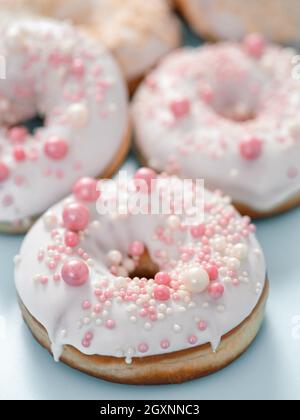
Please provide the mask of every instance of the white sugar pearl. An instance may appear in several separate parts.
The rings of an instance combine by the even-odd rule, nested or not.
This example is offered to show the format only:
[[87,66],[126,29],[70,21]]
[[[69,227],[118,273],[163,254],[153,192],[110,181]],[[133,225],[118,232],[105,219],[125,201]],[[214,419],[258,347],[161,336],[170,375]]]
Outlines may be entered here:
[[239,269],[241,264],[239,260],[236,258],[229,258],[227,262],[227,264],[228,268],[233,270],[237,270]]
[[179,217],[175,216],[170,216],[167,221],[168,227],[171,229],[176,230],[180,228],[181,222]]
[[221,237],[217,238],[213,241],[213,247],[218,251],[223,251],[226,247],[227,246],[226,239]]
[[176,334],[177,333],[181,332],[182,329],[180,325],[176,324],[173,326],[173,329]]
[[115,281],[115,286],[119,289],[125,288],[127,286],[127,282],[126,278],[122,277],[118,277]]
[[67,111],[67,117],[68,121],[73,127],[80,128],[85,127],[88,121],[88,110],[86,104],[80,103],[75,103],[70,106]]
[[248,252],[248,248],[247,245],[243,244],[238,244],[234,246],[233,252],[233,256],[240,260],[244,260],[247,256]]
[[56,216],[53,212],[49,212],[47,213],[46,213],[43,219],[45,227],[48,230],[53,230],[56,226],[57,228],[58,220]]
[[187,290],[193,293],[200,293],[204,292],[207,288],[209,284],[209,277],[207,272],[200,267],[195,266],[186,271],[185,276],[184,282]]
[[123,259],[123,257],[121,253],[120,252],[116,250],[113,250],[108,253],[107,258],[109,262],[110,263],[114,265],[120,265]]

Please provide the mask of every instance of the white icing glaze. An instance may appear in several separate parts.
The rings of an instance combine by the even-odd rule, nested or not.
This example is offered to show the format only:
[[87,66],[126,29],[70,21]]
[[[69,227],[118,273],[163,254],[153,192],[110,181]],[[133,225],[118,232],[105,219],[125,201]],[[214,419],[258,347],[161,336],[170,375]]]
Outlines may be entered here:
[[[44,218],[40,219],[25,238],[19,257],[16,261],[15,277],[18,294],[28,310],[46,329],[50,338],[55,358],[59,359],[64,345],[68,344],[89,355],[95,354],[125,358],[127,363],[132,363],[132,358],[168,353],[211,342],[213,350],[217,349],[222,336],[240,324],[250,315],[260,298],[265,283],[266,269],[263,254],[247,218],[243,218],[231,207],[229,198],[205,192],[205,224],[200,226],[203,231],[201,237],[192,236],[190,227],[185,226],[185,216],[135,215],[122,216],[112,215],[98,216],[94,204],[83,203],[90,212],[90,223],[81,236],[81,243],[66,255],[63,250],[65,230],[60,226],[63,210],[70,204],[78,200],[73,196],[51,209],[52,231]],[[172,280],[168,287],[170,298],[160,302],[155,296],[155,280],[130,279],[111,274],[109,261],[118,262],[120,256],[116,249],[126,258],[124,266],[128,267],[128,250],[135,241],[140,241],[147,249],[152,259]],[[62,273],[62,264],[82,255],[85,266],[89,266],[89,280],[80,287],[71,287],[61,279],[54,280],[54,275]],[[218,284],[224,286],[224,294],[216,300],[206,290],[201,291],[208,280],[203,261],[205,249],[204,242],[212,249],[211,259],[218,265]],[[54,271],[47,266],[59,253],[61,260],[57,262]],[[189,290],[189,284],[195,277],[201,284],[201,289],[193,284],[193,294]],[[113,321],[113,330],[107,327],[107,320]],[[88,334],[90,338],[87,346],[82,342]],[[160,178],[156,185],[164,184],[166,178]],[[102,194],[101,200],[107,200],[109,195]],[[152,198],[158,194],[158,188],[152,192]],[[148,308],[146,315],[141,313],[144,307]],[[211,277],[211,284],[215,284],[216,277]],[[175,204],[179,201],[175,193]],[[148,319],[154,313],[155,319]],[[185,279],[189,279],[187,287]]]
[[[65,0],[46,0],[42,1],[28,0],[15,0],[15,8],[18,12],[23,11],[35,12],[59,19],[70,19],[79,24],[83,25],[84,29],[96,36],[105,45],[112,51],[121,65],[128,80],[134,80],[143,75],[162,57],[180,44],[180,26],[175,16],[171,13],[169,5],[163,0],[153,0],[145,2],[140,0],[87,0],[83,1]],[[13,5],[11,0],[1,2],[11,9]]]
[[[7,67],[7,79],[0,81],[0,104],[2,111],[0,117],[0,163],[4,163],[9,169],[9,177],[0,183],[0,223],[13,223],[44,212],[48,207],[68,194],[73,183],[80,177],[84,175],[98,176],[106,170],[120,150],[128,129],[127,91],[117,65],[106,50],[68,25],[41,19],[32,21],[26,20],[2,26],[0,37],[0,53],[6,57]],[[45,126],[19,143],[12,141],[7,127],[36,116],[36,113],[46,117]],[[52,160],[45,152],[45,144],[54,136],[62,139],[69,145],[66,157],[61,160]],[[16,146],[26,153],[25,161],[16,161],[14,155]]]
[[[223,44],[196,49],[184,49],[172,54],[148,77],[135,96],[132,110],[135,126],[137,146],[149,165],[157,169],[179,174],[186,178],[204,178],[209,188],[220,188],[233,197],[234,201],[245,204],[258,211],[270,211],[300,194],[300,129],[298,112],[300,104],[300,83],[292,77],[293,71],[292,60],[296,52],[290,49],[285,49],[273,46],[267,46],[261,58],[253,58],[245,53],[243,44]],[[246,159],[241,152],[243,142],[250,138],[259,140],[258,156]],[[244,116],[247,121],[236,121],[237,115],[241,120]],[[212,95],[211,99],[204,99],[207,93]],[[172,109],[177,104],[181,109]]]

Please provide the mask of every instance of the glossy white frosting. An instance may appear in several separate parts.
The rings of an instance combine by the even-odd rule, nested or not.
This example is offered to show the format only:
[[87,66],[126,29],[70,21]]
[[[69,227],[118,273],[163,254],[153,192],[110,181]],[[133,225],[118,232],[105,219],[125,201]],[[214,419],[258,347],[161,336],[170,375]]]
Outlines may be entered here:
[[37,12],[58,19],[69,19],[83,26],[86,30],[94,35],[106,46],[112,51],[121,65],[128,80],[133,80],[140,77],[156,64],[158,60],[180,44],[180,26],[178,21],[165,0],[153,0],[149,1],[135,0],[87,0],[83,1],[75,0],[15,0],[3,0],[2,4],[10,9],[14,6],[17,11]]
[[[296,76],[295,50],[272,46],[267,46],[261,58],[253,58],[245,53],[243,44],[221,44],[214,46],[207,46],[197,49],[185,49],[175,52],[165,59],[157,69],[152,72],[140,88],[134,99],[132,111],[134,121],[137,147],[150,166],[156,169],[176,173],[185,178],[204,178],[209,188],[219,188],[225,191],[236,201],[263,212],[272,210],[300,194],[300,123],[298,113],[300,102],[300,86]],[[260,138],[262,151],[258,159],[248,160],[242,157],[239,149],[245,138]],[[186,115],[177,117],[173,114],[171,107],[175,101],[185,101],[189,107]],[[253,114],[253,118],[243,122],[233,120],[224,114],[234,114],[238,113]],[[211,104],[202,100],[202,93],[208,87],[214,96]]]
[[[94,204],[84,204],[89,208],[91,216],[89,225],[83,233],[79,247],[86,253],[85,260],[89,268],[89,281],[80,287],[71,287],[62,280],[54,282],[53,275],[61,272],[62,264],[76,256],[78,248],[68,255],[64,255],[53,272],[46,266],[55,256],[56,251],[47,251],[49,245],[62,246],[65,229],[60,227],[63,210],[67,204],[78,201],[73,196],[57,205],[38,221],[26,237],[16,261],[15,276],[18,295],[28,310],[46,329],[51,340],[54,357],[59,360],[64,345],[70,345],[89,355],[93,354],[126,358],[127,363],[132,363],[132,358],[168,353],[211,342],[213,350],[217,350],[222,336],[241,324],[251,313],[260,299],[265,282],[266,270],[263,254],[247,218],[243,218],[230,206],[230,199],[205,191],[205,235],[209,236],[213,260],[226,262],[224,268],[219,270],[219,282],[225,286],[224,296],[215,300],[205,290],[201,293],[192,293],[183,285],[178,290],[179,300],[175,299],[173,290],[169,300],[162,302],[153,299],[154,279],[146,281],[146,295],[139,295],[139,280],[112,275],[107,260],[110,250],[118,250],[126,259],[131,242],[138,241],[144,244],[154,262],[174,279],[186,279],[185,274],[190,267],[201,267],[197,261],[203,249],[202,240],[194,238],[186,225],[186,215],[175,219],[158,215],[130,215],[126,217],[114,214],[98,215]],[[102,293],[112,291],[113,297],[102,303],[101,313],[93,313],[92,309],[99,301],[95,294],[96,289]],[[152,305],[157,312],[157,319],[153,321],[139,315],[143,302]],[[136,292],[139,298],[133,302],[123,300],[117,297],[120,290]],[[226,237],[218,223],[231,214]],[[87,333],[94,336],[89,347],[83,347],[82,340]],[[157,231],[158,227],[172,241],[164,244]],[[107,320],[113,320],[115,324],[114,330],[106,327]],[[236,232],[245,232],[230,245]],[[146,343],[147,348],[144,354],[140,350],[140,343]],[[200,331],[196,326],[201,321],[207,325]],[[82,302],[90,302],[90,309],[83,309]],[[184,259],[185,249],[192,254],[189,259]],[[44,284],[40,279],[46,275],[48,279]],[[230,273],[234,262],[236,273]],[[227,276],[235,276],[238,283],[234,285],[233,278]],[[164,342],[169,344],[168,348],[161,348]],[[38,261],[37,256],[41,252],[43,257]],[[236,247],[244,252],[237,254]],[[187,340],[193,336],[193,343]],[[152,198],[158,193],[154,190]],[[104,195],[99,199],[107,200]],[[211,233],[211,224],[215,232]]]
[[[11,173],[8,179],[0,183],[0,223],[16,223],[32,216],[39,215],[56,202],[68,194],[73,183],[83,175],[99,176],[104,172],[118,154],[128,130],[127,91],[120,71],[114,60],[105,49],[67,24],[43,20],[26,20],[1,26],[0,35],[0,53],[6,57],[6,80],[0,80],[0,104],[1,108],[0,121],[0,161],[5,163]],[[15,144],[9,139],[7,128],[38,114],[46,117],[45,126],[29,136],[22,145],[27,157],[25,161],[16,162],[13,155]],[[54,136],[61,138],[67,142],[69,149],[67,156],[59,161],[52,160],[44,153],[45,141]],[[77,65],[79,69],[70,70]]]

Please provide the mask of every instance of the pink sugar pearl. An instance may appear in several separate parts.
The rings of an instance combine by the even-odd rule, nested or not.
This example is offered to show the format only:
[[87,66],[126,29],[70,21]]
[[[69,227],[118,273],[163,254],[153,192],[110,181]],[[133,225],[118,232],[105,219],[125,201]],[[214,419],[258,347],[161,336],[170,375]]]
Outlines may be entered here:
[[55,136],[53,136],[48,139],[45,144],[44,149],[46,156],[53,160],[62,160],[67,156],[69,149],[69,148],[68,144],[66,140]]
[[138,346],[138,351],[141,353],[146,353],[149,349],[149,347],[147,343],[140,343]]
[[15,146],[13,150],[13,154],[15,161],[20,162],[26,160],[26,154],[23,148],[24,147],[19,146]]
[[249,161],[258,159],[261,156],[262,152],[262,142],[259,138],[251,137],[244,140],[240,143],[240,153],[242,157],[246,160],[250,160]]
[[3,182],[7,180],[10,174],[10,171],[8,167],[5,163],[0,161],[0,182]]
[[136,173],[134,177],[135,182],[136,180],[136,185],[139,190],[146,193],[151,193],[154,185],[154,181],[156,180],[157,176],[156,172],[151,169],[147,168],[140,168]]
[[24,142],[28,136],[28,131],[25,127],[19,126],[21,127],[15,127],[9,130],[8,135],[9,139],[13,142],[17,143],[18,142]]
[[71,72],[74,76],[79,77],[83,77],[85,73],[85,66],[84,62],[80,59],[79,58],[74,60],[71,66]]
[[170,343],[169,340],[165,339],[163,340],[162,340],[160,344],[161,348],[165,350],[169,348],[170,347]]
[[84,262],[77,260],[73,260],[67,261],[63,266],[61,274],[63,279],[69,286],[74,287],[78,287],[83,285],[88,281],[89,277],[89,271],[88,267]]
[[197,326],[200,331],[204,332],[207,328],[207,323],[205,321],[201,321],[197,324],[199,325]]
[[208,289],[208,292],[210,296],[214,299],[218,299],[222,297],[224,293],[225,290],[223,284],[219,283],[215,283],[211,285],[210,285]]
[[142,242],[136,241],[134,242],[132,242],[129,246],[129,255],[131,255],[133,257],[139,257],[143,255],[145,251],[145,246]]
[[65,243],[67,247],[74,248],[79,245],[80,241],[80,238],[78,234],[74,232],[70,231],[67,231],[65,234]]
[[203,236],[204,236],[206,229],[204,224],[199,224],[201,225],[193,226],[191,229],[191,233],[194,238],[197,239]]
[[251,56],[255,58],[260,59],[264,53],[267,45],[265,38],[262,35],[253,33],[247,36],[244,42],[246,52]]
[[160,272],[155,275],[155,279],[154,279],[156,284],[161,285],[169,286],[169,285],[171,281],[171,276],[170,278],[169,274],[162,272]]
[[190,335],[192,336],[189,336],[188,340],[189,344],[194,345],[196,344],[198,340],[196,336],[194,335]]
[[209,276],[210,280],[211,281],[215,281],[217,280],[219,275],[218,270],[218,268],[214,265],[209,265],[206,270]]
[[170,299],[170,291],[169,287],[162,285],[157,285],[159,286],[155,286],[153,290],[154,294],[154,299],[158,301],[166,301]]
[[182,118],[188,115],[190,111],[190,102],[188,98],[181,98],[183,99],[173,100],[170,104],[170,108],[173,114],[177,119]]
[[116,325],[115,321],[111,320],[107,320],[106,323],[106,327],[109,329],[114,329]]
[[83,205],[79,203],[72,203],[74,204],[67,205],[64,209],[63,214],[63,218],[64,226],[68,229],[75,232],[83,231],[88,226],[90,218],[90,213],[88,209]]
[[76,183],[73,188],[73,192],[77,199],[81,201],[89,202],[93,202],[97,200],[99,198],[100,194],[97,190],[97,182],[94,178],[84,177],[86,178],[82,178],[77,182]]

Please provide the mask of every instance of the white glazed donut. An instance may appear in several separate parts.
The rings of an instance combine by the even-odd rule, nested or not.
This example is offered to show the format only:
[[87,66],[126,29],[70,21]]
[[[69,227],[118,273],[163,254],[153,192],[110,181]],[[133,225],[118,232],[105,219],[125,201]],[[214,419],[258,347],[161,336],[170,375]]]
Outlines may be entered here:
[[175,0],[175,2],[196,32],[209,38],[216,40],[223,39],[240,40],[248,34],[255,32],[263,33],[267,38],[273,41],[299,45],[300,39],[300,2],[297,0],[253,0],[249,1],[229,0]]
[[83,1],[75,0],[4,0],[0,1],[4,7],[18,11],[33,12],[60,19],[71,19],[98,39],[111,50],[121,65],[131,90],[135,87],[138,81],[156,64],[159,59],[175,48],[180,45],[181,38],[180,33],[180,25],[165,0],[153,0],[149,1],[137,0],[87,0]]
[[[229,199],[219,193],[204,192],[203,217],[200,223],[190,223],[190,200],[184,200],[185,212],[179,215],[183,205],[182,192],[196,203],[194,183],[185,184],[177,178],[159,177],[149,169],[143,168],[127,183],[121,175],[116,187],[100,185],[101,194],[97,204],[96,181],[86,178],[77,182],[73,189],[74,195],[49,210],[30,231],[15,262],[16,285],[24,318],[37,340],[52,352],[55,358],[83,371],[108,380],[127,383],[159,383],[180,382],[214,372],[236,359],[253,341],[262,322],[268,287],[264,257],[249,218],[242,218],[231,205]],[[169,206],[174,211],[166,215],[144,213],[149,203],[156,203],[169,194]],[[151,186],[149,196],[138,182],[142,180]],[[119,200],[121,212],[109,205]],[[133,203],[139,202],[144,203],[134,213]],[[136,277],[137,270],[145,270]],[[143,277],[147,270],[148,278]]]
[[[42,213],[51,205],[69,194],[72,184],[82,175],[107,176],[112,173],[124,158],[129,145],[127,92],[117,64],[103,48],[68,25],[40,19],[32,21],[24,20],[1,28],[0,37],[0,54],[6,58],[6,80],[0,80],[0,218],[1,229],[23,230],[27,228],[31,218]],[[15,125],[38,114],[45,117],[45,126],[30,135],[24,127]]]
[[133,112],[137,147],[142,157],[149,166],[188,178],[204,178],[209,188],[220,188],[231,196],[236,204],[246,207],[246,213],[254,217],[277,213],[298,204],[300,200],[300,122],[298,113],[300,104],[299,61],[295,51],[267,44],[260,35],[249,35],[243,43],[222,43],[195,49],[183,49],[166,58],[141,86],[134,99]]

